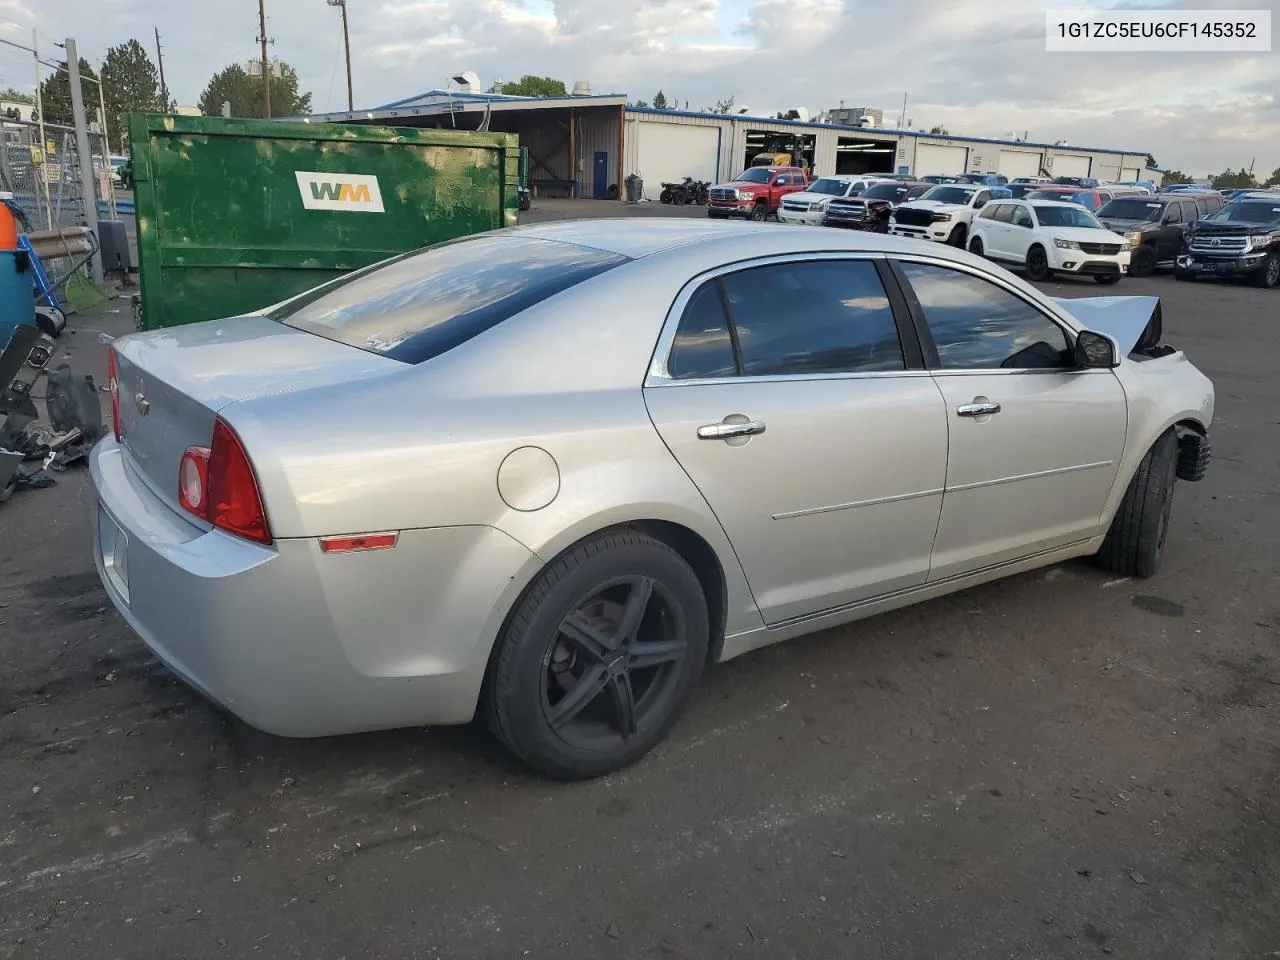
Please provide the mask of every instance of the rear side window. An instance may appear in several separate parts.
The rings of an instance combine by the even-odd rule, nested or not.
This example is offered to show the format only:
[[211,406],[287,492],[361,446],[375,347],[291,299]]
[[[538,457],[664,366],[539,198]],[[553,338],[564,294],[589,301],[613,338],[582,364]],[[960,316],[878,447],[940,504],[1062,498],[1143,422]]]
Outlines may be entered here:
[[274,320],[303,331],[408,363],[420,363],[442,354],[519,313],[586,280],[626,262],[629,258],[597,249],[529,237],[479,236],[440,244],[349,275],[289,301],[268,314]]
[[738,370],[727,318],[716,281],[709,281],[701,286],[693,295],[682,316],[673,343],[666,371],[673,379],[708,379],[735,376]]
[[891,307],[873,262],[836,260],[786,263],[748,269],[706,283],[695,292],[682,316],[668,360],[668,374],[675,379],[715,378],[733,375],[765,376],[905,370],[905,360]]

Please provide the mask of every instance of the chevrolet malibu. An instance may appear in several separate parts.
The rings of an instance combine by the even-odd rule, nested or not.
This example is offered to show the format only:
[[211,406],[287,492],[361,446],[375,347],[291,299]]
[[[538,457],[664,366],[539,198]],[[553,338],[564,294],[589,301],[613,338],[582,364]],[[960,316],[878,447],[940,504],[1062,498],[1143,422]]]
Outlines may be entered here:
[[93,450],[97,570],[116,608],[158,657],[194,688],[254,726],[279,735],[312,736],[485,718],[500,740],[539,772],[564,779],[597,776],[637,760],[671,730],[707,666],[766,645],[1084,554],[1121,575],[1153,575],[1165,544],[1176,478],[1199,480],[1207,467],[1214,388],[1180,351],[1163,343],[1158,299],[1123,297],[1057,301],[967,251],[877,235],[674,220],[623,220],[529,226],[471,237],[394,258],[252,315],[128,336],[113,344],[110,375],[114,433]]

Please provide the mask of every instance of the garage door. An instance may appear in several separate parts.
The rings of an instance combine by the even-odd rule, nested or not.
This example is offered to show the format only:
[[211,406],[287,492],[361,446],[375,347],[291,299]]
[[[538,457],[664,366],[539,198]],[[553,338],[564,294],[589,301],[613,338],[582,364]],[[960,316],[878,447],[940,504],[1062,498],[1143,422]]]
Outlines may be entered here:
[[1138,168],[1123,168],[1121,179],[1127,181],[1135,181],[1141,179],[1142,171]]
[[1091,160],[1090,156],[1058,154],[1054,157],[1052,171],[1054,177],[1061,176],[1086,177],[1090,176]]
[[968,151],[967,147],[922,143],[917,142],[913,172],[917,176],[959,174],[967,172]]
[[657,201],[662,190],[661,182],[681,182],[686,176],[714,183],[717,179],[720,139],[720,128],[645,121],[637,123],[638,146],[635,173],[644,179],[644,194],[647,199]]
[[1120,166],[1118,160],[1098,159],[1093,166],[1093,176],[1102,181],[1112,181],[1120,179]]
[[1011,179],[1018,177],[1036,177],[1042,175],[1041,167],[1042,159],[1042,153],[1017,150],[1009,150],[1001,149],[999,155],[998,172]]

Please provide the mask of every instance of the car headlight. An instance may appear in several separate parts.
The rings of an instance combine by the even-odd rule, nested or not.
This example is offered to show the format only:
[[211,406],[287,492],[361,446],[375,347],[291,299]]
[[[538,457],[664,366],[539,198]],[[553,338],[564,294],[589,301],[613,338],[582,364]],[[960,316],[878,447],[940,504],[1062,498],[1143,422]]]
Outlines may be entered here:
[[824,211],[830,202],[826,200],[818,200],[810,203],[808,207],[809,211]]
[[1271,245],[1276,239],[1276,235],[1272,234],[1256,236],[1250,237],[1250,248],[1265,247]]
[[1141,245],[1143,238],[1143,234],[1139,231],[1133,231],[1124,234],[1124,238],[1130,242],[1133,246]]
[[1120,246],[1122,251],[1131,249],[1133,245],[1130,241],[1126,239],[1122,239]]
[[754,192],[750,191],[737,190],[736,195],[738,200],[752,200],[755,196]]
[[1054,238],[1055,247],[1060,249],[1075,250],[1079,250],[1080,246],[1078,242]]
[[954,216],[950,213],[935,213],[932,218],[934,222],[942,222],[951,221]]

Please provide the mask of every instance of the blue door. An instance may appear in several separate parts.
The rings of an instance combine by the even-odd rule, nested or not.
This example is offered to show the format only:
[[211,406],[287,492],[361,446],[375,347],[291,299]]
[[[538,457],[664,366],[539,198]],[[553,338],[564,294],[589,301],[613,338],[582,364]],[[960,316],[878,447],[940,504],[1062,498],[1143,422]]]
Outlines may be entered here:
[[608,195],[609,179],[609,172],[608,153],[604,151],[597,151],[594,155],[594,185],[593,196],[597,199],[606,199]]

